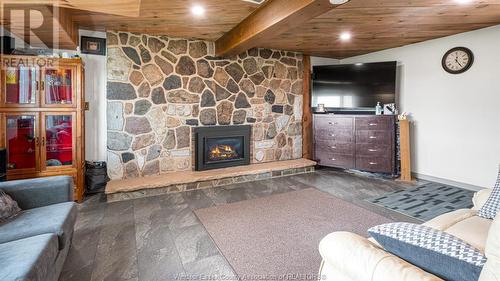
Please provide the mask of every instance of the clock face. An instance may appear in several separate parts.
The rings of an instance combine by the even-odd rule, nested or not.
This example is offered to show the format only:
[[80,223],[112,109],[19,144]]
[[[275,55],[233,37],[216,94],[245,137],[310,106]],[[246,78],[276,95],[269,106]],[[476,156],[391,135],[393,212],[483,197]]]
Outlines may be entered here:
[[452,74],[459,74],[464,72],[468,70],[472,66],[474,58],[471,50],[467,48],[463,47],[458,47],[450,50],[445,54],[442,60],[442,65],[444,69],[448,72]]

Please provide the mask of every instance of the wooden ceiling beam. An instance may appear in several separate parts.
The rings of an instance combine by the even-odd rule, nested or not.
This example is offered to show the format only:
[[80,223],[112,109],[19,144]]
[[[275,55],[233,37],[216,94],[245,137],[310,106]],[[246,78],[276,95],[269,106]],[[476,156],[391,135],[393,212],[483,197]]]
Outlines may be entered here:
[[43,5],[34,5],[24,10],[19,7],[12,7],[12,11],[4,11],[5,18],[2,19],[2,24],[8,31],[21,38],[32,47],[62,49],[75,49],[78,45],[78,28],[72,19],[72,14],[70,9]]
[[288,31],[309,21],[329,11],[339,5],[333,5],[327,0],[268,0],[264,5],[260,7],[231,30],[224,35],[215,42],[215,50],[217,56],[227,56],[240,54],[242,52],[260,45],[282,33]]

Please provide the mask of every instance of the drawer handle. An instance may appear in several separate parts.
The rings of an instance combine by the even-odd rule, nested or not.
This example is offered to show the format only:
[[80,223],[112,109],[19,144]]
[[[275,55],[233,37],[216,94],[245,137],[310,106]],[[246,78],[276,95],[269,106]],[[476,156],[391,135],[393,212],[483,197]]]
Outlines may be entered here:
[[369,162],[369,165],[377,165],[377,163],[375,162]]
[[368,138],[372,139],[376,139],[378,137],[374,136],[371,136]]
[[375,149],[368,149],[369,152],[376,152],[379,150]]
[[332,158],[331,159],[332,161],[336,161],[338,159]]
[[333,137],[335,137],[335,134],[331,134],[330,136]]
[[338,147],[334,146],[331,146],[331,149],[336,149]]
[[379,124],[375,123],[369,123],[369,126],[376,126]]
[[336,122],[329,122],[329,125],[338,125],[338,123]]

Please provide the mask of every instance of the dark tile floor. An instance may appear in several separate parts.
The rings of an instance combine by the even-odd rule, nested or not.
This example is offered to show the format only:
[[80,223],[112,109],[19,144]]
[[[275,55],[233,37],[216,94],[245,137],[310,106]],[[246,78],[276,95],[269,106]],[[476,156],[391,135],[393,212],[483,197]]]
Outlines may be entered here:
[[394,181],[374,178],[328,169],[320,169],[313,173],[239,184],[215,188],[112,203],[106,203],[101,196],[92,196],[79,206],[79,213],[72,246],[61,276],[60,280],[83,281],[113,281],[130,280],[153,281],[188,280],[187,277],[208,278],[221,275],[230,276],[234,275],[233,271],[193,212],[193,210],[307,188],[316,188],[395,220],[401,221],[418,222],[414,219],[384,208],[368,203],[363,199],[415,186]]

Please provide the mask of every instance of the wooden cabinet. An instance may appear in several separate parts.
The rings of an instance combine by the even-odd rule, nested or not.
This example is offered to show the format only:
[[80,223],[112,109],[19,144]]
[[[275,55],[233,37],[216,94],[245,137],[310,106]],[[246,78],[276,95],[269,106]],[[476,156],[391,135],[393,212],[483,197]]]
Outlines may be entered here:
[[314,137],[314,158],[320,165],[348,169],[356,169],[365,171],[385,173],[395,173],[395,116],[388,116],[320,115],[314,115],[314,127],[313,131]]
[[7,148],[8,180],[60,175],[68,175],[74,177],[75,187],[75,200],[79,201],[83,198],[84,184],[84,114],[83,65],[80,59],[62,59],[16,56],[2,56],[0,76],[0,147]]

